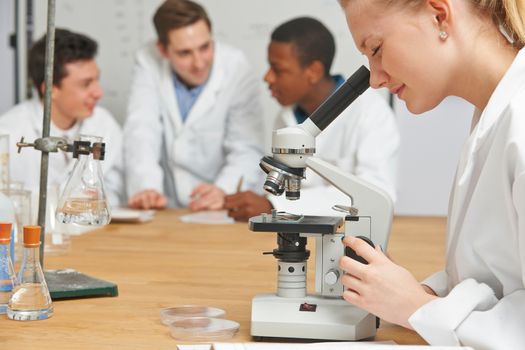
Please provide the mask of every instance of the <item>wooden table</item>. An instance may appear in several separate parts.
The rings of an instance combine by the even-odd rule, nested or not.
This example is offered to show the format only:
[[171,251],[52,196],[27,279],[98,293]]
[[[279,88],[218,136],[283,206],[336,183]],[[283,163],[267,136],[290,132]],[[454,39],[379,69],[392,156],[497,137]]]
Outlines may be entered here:
[[[74,238],[72,249],[67,255],[46,257],[46,269],[72,268],[90,275],[117,283],[119,288],[119,296],[115,298],[96,298],[60,301],[54,302],[55,316],[45,321],[17,322],[0,318],[0,349],[105,349],[125,348],[130,349],[174,349],[177,342],[171,336],[167,327],[160,323],[159,310],[164,307],[186,304],[195,304],[215,306],[226,310],[226,317],[240,323],[241,327],[232,342],[250,341],[250,317],[251,299],[255,294],[274,291],[276,287],[275,258],[261,253],[276,248],[276,235],[271,233],[256,233],[249,231],[246,224],[216,225],[182,224],[176,217],[186,212],[165,210],[157,213],[155,221],[145,224],[112,224],[102,229]],[[445,218],[397,217],[394,221],[389,250],[392,259],[408,268],[419,279],[443,267]],[[417,334],[403,328],[382,322],[376,340],[393,340],[400,344],[426,344]],[[309,288],[313,289],[313,273],[309,273]],[[313,249],[314,245],[310,242],[307,249]],[[309,269],[314,265],[312,259],[309,263]]]

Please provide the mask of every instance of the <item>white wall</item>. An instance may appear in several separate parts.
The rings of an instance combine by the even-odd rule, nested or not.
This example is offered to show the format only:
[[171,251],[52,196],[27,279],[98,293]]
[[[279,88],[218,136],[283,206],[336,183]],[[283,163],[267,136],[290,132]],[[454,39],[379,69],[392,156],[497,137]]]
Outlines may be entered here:
[[4,113],[7,110],[14,104],[14,52],[9,46],[9,36],[14,30],[14,14],[13,1],[9,0],[0,0],[0,78],[0,114]]
[[404,101],[395,100],[395,108],[401,135],[401,149],[399,163],[400,170],[399,177],[399,196],[396,206],[396,213],[402,215],[443,215],[447,214],[448,201],[456,166],[459,159],[461,148],[469,133],[473,106],[458,98],[448,98],[432,111],[416,116],[407,111]]
[[[435,110],[423,116],[413,117],[406,110],[403,103],[396,102],[395,108],[402,136],[400,163],[400,190],[396,213],[407,215],[445,215],[451,183],[460,147],[468,132],[471,110],[469,105],[456,99],[448,99]],[[354,47],[342,12],[336,0],[267,0],[263,1],[245,0],[200,0],[210,13],[216,38],[242,48],[252,63],[261,83],[263,110],[268,119],[268,132],[278,109],[277,103],[270,98],[262,78],[267,68],[266,49],[271,31],[277,25],[290,18],[304,15],[316,17],[328,26],[336,38],[337,50],[333,71],[347,76],[366,61]],[[87,33],[99,42],[100,48],[98,60],[102,73],[102,83],[106,93],[101,103],[113,112],[120,122],[124,120],[133,60],[133,52],[146,41],[155,38],[151,17],[161,0],[62,0],[57,2],[56,25]],[[35,1],[35,34],[38,38],[45,31],[46,1]]]

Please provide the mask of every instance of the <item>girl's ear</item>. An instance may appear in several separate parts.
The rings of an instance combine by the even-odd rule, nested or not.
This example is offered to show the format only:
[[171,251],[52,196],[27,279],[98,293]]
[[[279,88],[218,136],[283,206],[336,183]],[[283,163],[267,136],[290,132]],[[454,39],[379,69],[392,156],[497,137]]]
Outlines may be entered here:
[[438,30],[448,32],[453,19],[452,16],[452,5],[450,0],[427,0],[427,5],[431,12],[433,13],[436,25]]

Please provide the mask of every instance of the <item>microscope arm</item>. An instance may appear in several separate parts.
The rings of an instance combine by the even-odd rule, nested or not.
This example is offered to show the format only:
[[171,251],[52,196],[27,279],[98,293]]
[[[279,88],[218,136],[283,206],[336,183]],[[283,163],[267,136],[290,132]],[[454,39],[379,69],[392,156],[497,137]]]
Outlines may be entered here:
[[306,165],[319,175],[352,199],[352,206],[359,208],[358,216],[363,217],[372,217],[370,231],[373,242],[379,243],[385,250],[388,241],[393,214],[393,204],[391,199],[385,191],[374,185],[349,173],[343,171],[328,162],[316,157],[308,157],[306,160]]

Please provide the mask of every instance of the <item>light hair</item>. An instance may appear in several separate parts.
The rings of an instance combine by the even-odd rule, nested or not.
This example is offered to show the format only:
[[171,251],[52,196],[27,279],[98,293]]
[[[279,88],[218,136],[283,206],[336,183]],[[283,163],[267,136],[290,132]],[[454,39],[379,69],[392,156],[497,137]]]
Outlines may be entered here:
[[[501,27],[512,41],[514,46],[520,49],[525,46],[525,0],[469,0],[474,7],[482,13],[491,17],[496,25]],[[384,2],[386,6],[393,5],[422,4],[422,0],[375,0]],[[351,0],[339,0],[342,7],[345,9]]]
[[525,0],[471,0],[472,3],[483,12],[491,16],[496,24],[501,26],[512,40],[515,47],[522,48],[525,44]]

